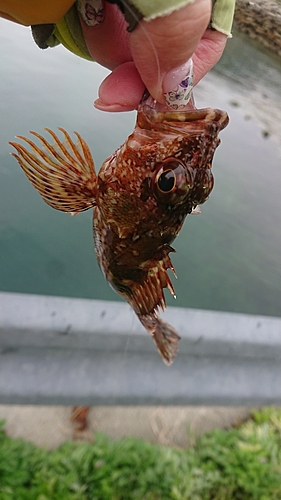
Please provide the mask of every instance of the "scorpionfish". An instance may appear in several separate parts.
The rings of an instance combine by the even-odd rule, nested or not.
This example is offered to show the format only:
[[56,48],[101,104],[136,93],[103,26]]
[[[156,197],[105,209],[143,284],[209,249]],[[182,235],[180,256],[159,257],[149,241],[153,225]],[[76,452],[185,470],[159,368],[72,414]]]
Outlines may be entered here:
[[75,214],[93,207],[93,226],[95,251],[100,266],[108,282],[132,307],[140,321],[152,337],[164,362],[169,365],[174,361],[178,348],[179,334],[158,316],[158,310],[165,308],[164,288],[168,288],[175,297],[174,289],[167,271],[174,270],[169,254],[175,251],[170,245],[179,233],[186,216],[207,200],[214,185],[211,169],[214,152],[220,141],[217,134],[228,124],[227,112],[212,108],[175,111],[158,108],[149,97],[139,104],[135,129],[124,143],[104,162],[97,176],[89,148],[80,135],[75,131],[78,140],[75,144],[65,129],[59,128],[65,138],[61,140],[51,129],[45,129],[53,138],[52,144],[37,132],[30,132],[40,140],[40,146],[25,137],[17,136],[31,147],[31,151],[18,143],[10,142],[17,152],[13,154],[28,178],[47,204],[58,210]]

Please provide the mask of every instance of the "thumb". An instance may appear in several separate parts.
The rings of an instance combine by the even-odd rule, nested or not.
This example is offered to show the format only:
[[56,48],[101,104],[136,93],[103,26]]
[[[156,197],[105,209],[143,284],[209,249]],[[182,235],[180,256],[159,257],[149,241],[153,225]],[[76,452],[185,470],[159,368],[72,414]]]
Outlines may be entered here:
[[132,56],[137,69],[143,82],[152,96],[159,102],[165,103],[163,93],[171,91],[186,77],[186,66],[185,64],[194,52],[206,29],[210,20],[211,12],[211,0],[195,0],[195,1],[179,9],[168,15],[148,21],[142,20],[134,31],[130,34],[130,41]]

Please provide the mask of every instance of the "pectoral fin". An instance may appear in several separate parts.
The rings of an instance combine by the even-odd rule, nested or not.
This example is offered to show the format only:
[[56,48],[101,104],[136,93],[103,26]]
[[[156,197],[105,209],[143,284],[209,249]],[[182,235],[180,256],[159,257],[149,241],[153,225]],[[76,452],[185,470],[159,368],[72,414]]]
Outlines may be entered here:
[[90,151],[86,143],[76,131],[75,134],[78,139],[76,145],[72,140],[68,133],[62,128],[58,128],[64,135],[63,143],[51,129],[44,129],[51,135],[54,141],[52,145],[41,135],[32,131],[30,133],[39,139],[41,143],[39,147],[29,139],[22,136],[16,136],[25,142],[31,147],[31,152],[20,144],[15,142],[10,142],[17,152],[12,154],[16,159],[30,181],[46,203],[55,209],[71,213],[80,212],[89,209],[95,205],[96,192],[96,176],[94,164]]

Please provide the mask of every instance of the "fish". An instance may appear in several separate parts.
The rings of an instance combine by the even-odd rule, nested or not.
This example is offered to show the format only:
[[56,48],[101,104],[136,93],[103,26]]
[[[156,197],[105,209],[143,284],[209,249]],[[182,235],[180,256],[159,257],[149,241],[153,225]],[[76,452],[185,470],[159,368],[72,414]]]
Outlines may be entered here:
[[197,109],[194,104],[183,110],[171,110],[155,103],[150,95],[139,104],[135,128],[126,140],[110,157],[105,160],[97,174],[89,147],[77,131],[75,142],[66,130],[58,126],[62,138],[50,128],[45,129],[50,136],[49,140],[37,132],[30,131],[36,142],[23,136],[15,136],[26,144],[10,142],[16,151],[12,153],[28,178],[45,202],[53,208],[67,213],[74,214],[93,208],[93,229],[95,253],[100,267],[110,286],[129,303],[142,324],[154,341],[164,363],[171,366],[177,354],[180,336],[174,328],[159,317],[159,312],[167,307],[163,289],[168,289],[175,298],[175,292],[168,271],[175,272],[170,256],[175,251],[171,244],[179,233],[187,215],[193,213],[207,200],[213,188],[212,162],[215,151],[220,142],[218,135],[228,124],[228,116],[225,111],[211,108]]

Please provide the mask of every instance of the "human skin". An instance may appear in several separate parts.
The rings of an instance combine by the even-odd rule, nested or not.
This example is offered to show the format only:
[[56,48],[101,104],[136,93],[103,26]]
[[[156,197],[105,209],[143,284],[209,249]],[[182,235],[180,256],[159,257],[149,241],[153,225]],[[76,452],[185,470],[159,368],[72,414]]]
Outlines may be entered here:
[[96,108],[108,111],[128,111],[137,107],[146,88],[158,102],[164,103],[164,91],[174,90],[172,85],[179,84],[185,77],[185,63],[192,57],[194,65],[194,84],[198,83],[217,62],[220,58],[225,47],[227,36],[217,31],[207,29],[211,13],[211,0],[195,0],[194,2],[183,7],[168,15],[160,17],[150,21],[141,20],[138,25],[132,33],[128,33],[126,29],[127,25],[122,14],[116,5],[105,3],[106,13],[103,23],[93,28],[88,26],[82,21],[81,22],[84,37],[91,55],[95,61],[112,71],[101,84],[99,90],[99,97],[95,103]]

